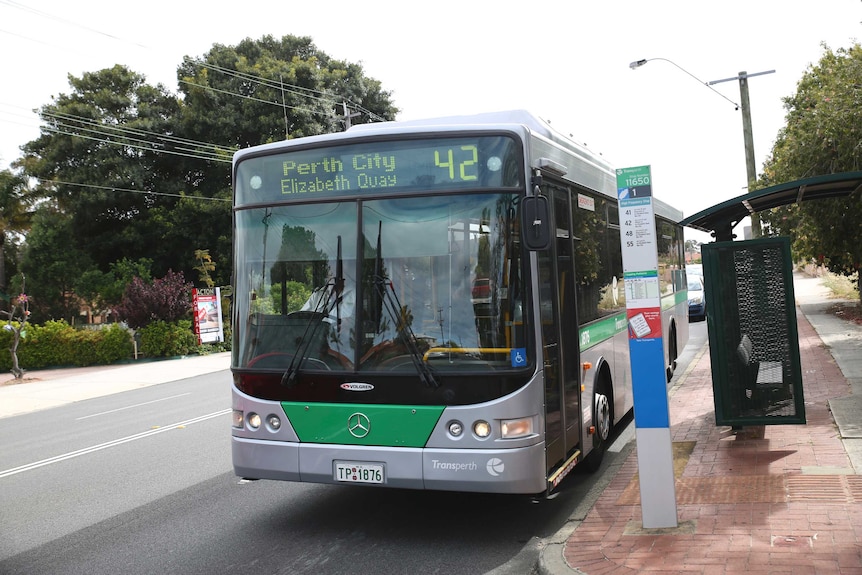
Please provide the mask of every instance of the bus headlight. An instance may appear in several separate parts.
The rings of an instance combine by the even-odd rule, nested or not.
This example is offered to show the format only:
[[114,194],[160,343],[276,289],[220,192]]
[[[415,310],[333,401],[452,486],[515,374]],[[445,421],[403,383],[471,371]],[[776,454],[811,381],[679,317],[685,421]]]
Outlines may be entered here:
[[232,412],[232,426],[235,428],[242,429],[244,420],[244,414],[242,410],[234,409]]
[[275,432],[279,430],[281,425],[280,419],[276,414],[271,414],[266,418],[268,428],[271,432]]
[[483,420],[479,420],[473,423],[473,431],[476,436],[480,438],[485,438],[489,436],[491,432],[491,427],[489,423]]
[[501,423],[501,428],[502,438],[507,439],[514,439],[528,436],[533,434],[533,421],[532,417],[527,417],[518,419],[504,420]]
[[255,430],[259,429],[261,422],[261,418],[259,414],[253,413],[249,413],[247,420],[249,427]]
[[448,425],[448,431],[451,436],[456,437],[460,437],[463,432],[463,426],[461,422],[457,421],[451,421]]

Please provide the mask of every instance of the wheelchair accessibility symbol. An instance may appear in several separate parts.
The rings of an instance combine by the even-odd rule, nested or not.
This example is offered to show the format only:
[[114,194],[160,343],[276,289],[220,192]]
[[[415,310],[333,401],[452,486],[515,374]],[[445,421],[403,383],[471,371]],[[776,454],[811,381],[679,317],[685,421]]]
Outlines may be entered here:
[[514,348],[510,350],[510,355],[511,363],[512,367],[521,367],[525,366],[527,362],[526,357],[526,348]]

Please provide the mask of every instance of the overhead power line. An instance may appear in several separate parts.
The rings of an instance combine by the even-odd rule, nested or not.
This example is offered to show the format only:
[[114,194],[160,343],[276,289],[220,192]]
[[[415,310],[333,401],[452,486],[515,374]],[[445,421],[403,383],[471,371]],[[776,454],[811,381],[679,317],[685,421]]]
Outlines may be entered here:
[[202,141],[184,138],[140,129],[121,124],[110,124],[77,115],[42,110],[42,119],[49,118],[56,121],[60,127],[64,127],[68,129],[79,129],[86,132],[116,136],[161,147],[167,145],[175,146],[179,149],[215,157],[226,154],[231,155],[239,148],[223,146]]
[[127,142],[113,141],[109,139],[84,135],[75,131],[66,131],[52,127],[45,127],[44,129],[53,133],[81,138],[106,144],[124,147],[174,155],[196,159],[228,163],[232,163],[232,158],[223,158],[213,155],[208,156],[199,154],[187,153],[180,151],[161,149],[155,149],[151,146],[144,146]]
[[44,179],[35,177],[36,180],[44,184],[50,184],[65,185],[104,190],[115,192],[120,192],[182,198],[209,201],[232,202],[231,199],[207,197],[203,196],[198,196],[183,194],[130,189],[111,186],[103,186],[91,184],[86,184],[71,182]]
[[[277,90],[283,90],[290,93],[322,102],[335,107],[347,102],[351,108],[358,110],[373,120],[380,121],[387,121],[383,117],[354,102],[345,96],[292,84],[286,84],[278,80],[266,78],[260,75],[251,74],[228,68],[197,59],[187,59],[187,61],[196,65],[214,70],[233,77]],[[248,97],[241,94],[216,89],[209,86],[202,86],[198,84],[193,85],[242,97]],[[266,103],[282,106],[283,102],[257,100]],[[323,112],[307,109],[311,112],[318,113]],[[305,108],[292,107],[297,110]]]
[[39,16],[65,24],[69,24],[99,35],[105,36],[110,39],[134,45],[143,48],[148,49],[150,47],[136,42],[130,41],[120,37],[77,22],[48,13],[12,0],[0,0],[0,4],[4,4],[11,7],[32,13]]

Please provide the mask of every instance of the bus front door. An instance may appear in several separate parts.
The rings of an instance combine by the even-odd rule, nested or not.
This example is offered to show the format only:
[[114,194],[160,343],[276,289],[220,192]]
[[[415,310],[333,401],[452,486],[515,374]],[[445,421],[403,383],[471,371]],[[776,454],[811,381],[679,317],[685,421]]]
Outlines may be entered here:
[[547,468],[549,472],[568,460],[580,446],[581,425],[580,416],[580,403],[578,327],[574,286],[574,249],[570,215],[571,207],[569,190],[551,187],[547,192],[553,206],[556,235],[550,250],[539,253],[539,293],[544,353]]

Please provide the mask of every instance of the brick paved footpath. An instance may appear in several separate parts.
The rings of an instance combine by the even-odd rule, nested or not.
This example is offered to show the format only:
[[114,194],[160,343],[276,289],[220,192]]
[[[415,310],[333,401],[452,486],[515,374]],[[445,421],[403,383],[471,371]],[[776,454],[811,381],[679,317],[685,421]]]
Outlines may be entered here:
[[632,453],[584,520],[568,539],[562,554],[570,567],[588,575],[650,574],[759,575],[862,575],[862,475],[855,475],[828,406],[828,399],[848,395],[851,387],[807,319],[798,312],[797,317],[807,425],[772,425],[745,429],[735,436],[728,427],[716,427],[708,347],[704,349],[685,378],[671,390],[670,403],[672,442],[694,447],[676,484],[678,529],[643,529],[638,489],[636,452]]

